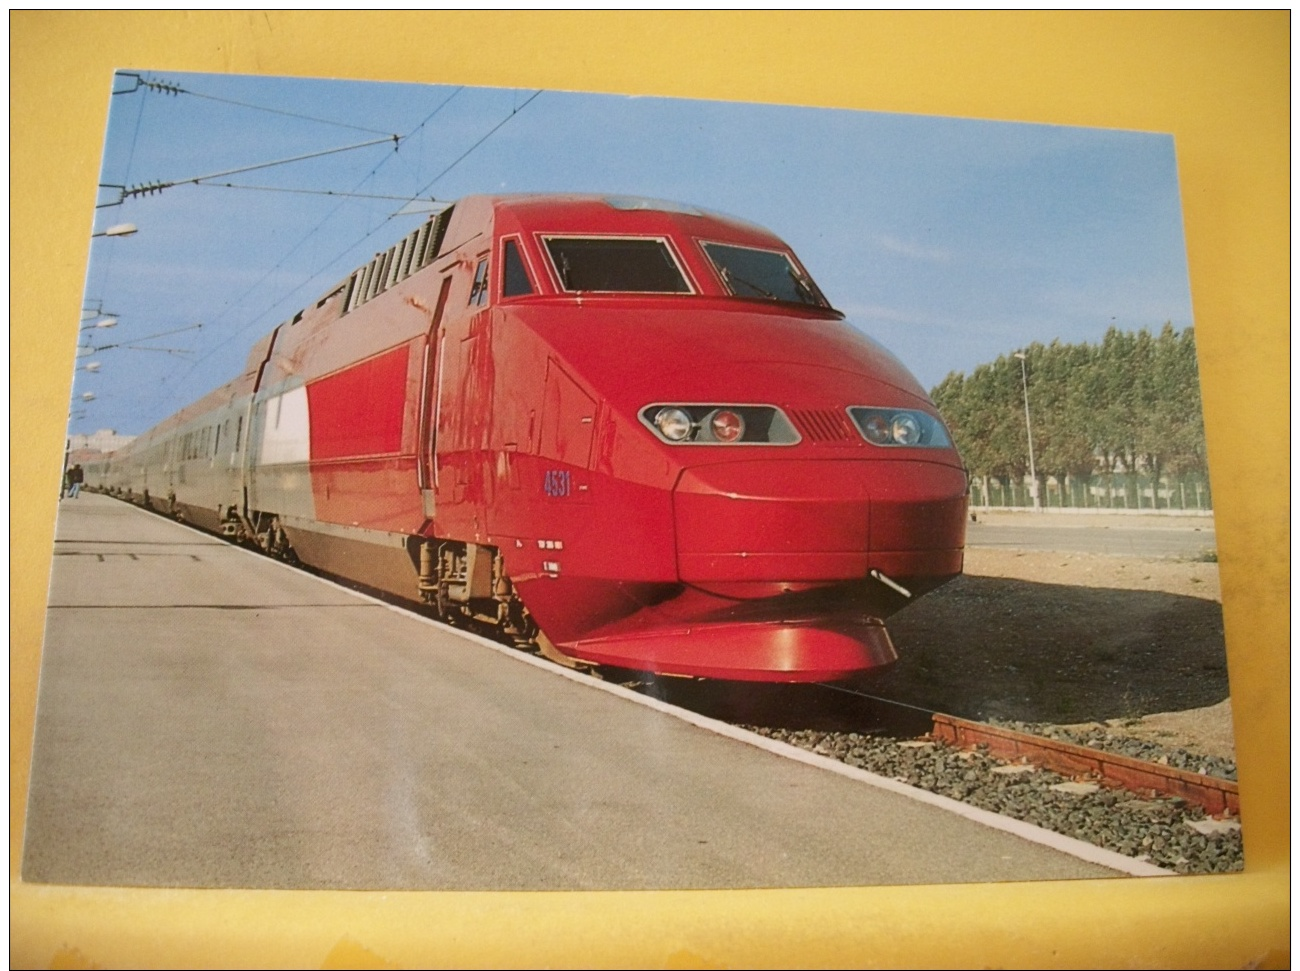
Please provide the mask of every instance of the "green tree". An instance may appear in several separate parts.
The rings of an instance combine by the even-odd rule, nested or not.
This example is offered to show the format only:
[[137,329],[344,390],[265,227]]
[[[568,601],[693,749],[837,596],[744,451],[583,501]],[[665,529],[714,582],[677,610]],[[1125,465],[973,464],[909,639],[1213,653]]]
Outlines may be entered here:
[[[1130,505],[1137,505],[1135,475],[1140,471],[1158,478],[1161,473],[1205,472],[1204,439],[1193,329],[1178,332],[1167,322],[1156,337],[1146,328],[1135,333],[1110,328],[1099,344],[1033,344],[1024,350],[1037,474],[1066,482],[1068,477],[1089,483],[1096,474],[1129,473]],[[1007,353],[991,363],[978,365],[969,376],[952,372],[931,392],[972,475],[998,478],[1005,484],[1024,477],[1029,466],[1020,360]]]

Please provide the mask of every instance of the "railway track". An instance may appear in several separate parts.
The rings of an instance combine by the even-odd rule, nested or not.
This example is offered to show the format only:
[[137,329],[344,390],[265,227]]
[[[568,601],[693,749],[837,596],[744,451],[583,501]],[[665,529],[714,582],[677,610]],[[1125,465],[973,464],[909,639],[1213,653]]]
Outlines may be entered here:
[[894,710],[896,724],[906,732],[920,727],[921,718],[929,718],[930,725],[921,733],[960,750],[978,749],[1006,762],[1037,766],[1064,776],[1093,779],[1110,788],[1122,788],[1141,796],[1156,796],[1181,800],[1199,806],[1209,815],[1239,815],[1239,790],[1235,781],[1134,758],[1096,747],[1083,745],[961,718],[834,685],[823,685],[830,690],[849,692],[878,706],[884,711]]

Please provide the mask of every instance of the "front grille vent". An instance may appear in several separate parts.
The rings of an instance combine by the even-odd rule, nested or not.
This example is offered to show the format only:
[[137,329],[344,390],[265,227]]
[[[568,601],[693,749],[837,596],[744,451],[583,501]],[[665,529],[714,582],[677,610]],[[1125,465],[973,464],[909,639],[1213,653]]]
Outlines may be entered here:
[[797,410],[792,409],[791,413],[797,423],[811,441],[820,443],[851,442],[860,440],[849,422],[846,414],[832,410]]

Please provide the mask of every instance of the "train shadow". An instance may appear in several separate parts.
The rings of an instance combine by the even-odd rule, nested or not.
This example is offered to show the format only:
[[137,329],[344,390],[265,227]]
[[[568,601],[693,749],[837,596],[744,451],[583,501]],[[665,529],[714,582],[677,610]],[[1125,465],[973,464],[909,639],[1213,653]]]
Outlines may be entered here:
[[[1064,724],[1141,716],[1213,705],[1229,695],[1222,615],[1219,603],[1182,595],[966,576],[931,594],[887,623],[901,659],[889,669],[860,676],[838,687],[917,707],[979,720],[997,719]],[[928,718],[815,685],[773,686],[657,679],[641,689],[672,702],[723,720],[775,728],[835,731],[899,730],[897,722],[922,724]]]
[[1065,723],[1136,717],[1217,704],[1229,694],[1221,605],[1213,601],[1169,593],[1086,587],[967,575],[892,620],[890,627],[902,661],[870,681],[873,694],[902,699],[964,717]]
[[928,732],[932,725],[932,712],[909,705],[883,704],[862,694],[871,690],[870,684],[857,681],[831,686],[820,684],[773,684],[750,682],[698,681],[640,675],[628,686],[666,702],[730,724],[796,731],[853,732],[912,737]]

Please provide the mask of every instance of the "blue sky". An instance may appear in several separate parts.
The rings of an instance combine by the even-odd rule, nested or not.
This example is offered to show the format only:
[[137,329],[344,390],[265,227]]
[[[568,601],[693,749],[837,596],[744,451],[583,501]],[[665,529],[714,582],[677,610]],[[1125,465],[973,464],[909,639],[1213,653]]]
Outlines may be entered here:
[[[175,83],[188,93],[170,94],[144,88],[112,96],[101,183],[132,186],[197,177],[401,134],[403,140],[215,179],[249,188],[183,184],[94,211],[94,231],[128,221],[140,229],[134,237],[94,239],[84,304],[118,316],[116,328],[82,331],[82,345],[123,344],[200,322],[203,328],[78,356],[78,365],[97,360],[99,371],[78,370],[74,394],[96,395],[73,409],[72,432],[109,428],[136,434],[240,372],[250,344],[419,223],[420,215],[393,216],[416,194],[448,201],[474,193],[554,191],[611,192],[684,201],[766,225],[790,243],[834,305],[903,360],[926,387],[1035,341],[1097,341],[1111,325],[1132,329],[1192,324],[1173,140],[1167,135],[820,109],[600,95],[138,71],[145,79]],[[119,75],[116,90],[128,91],[136,81]]]

